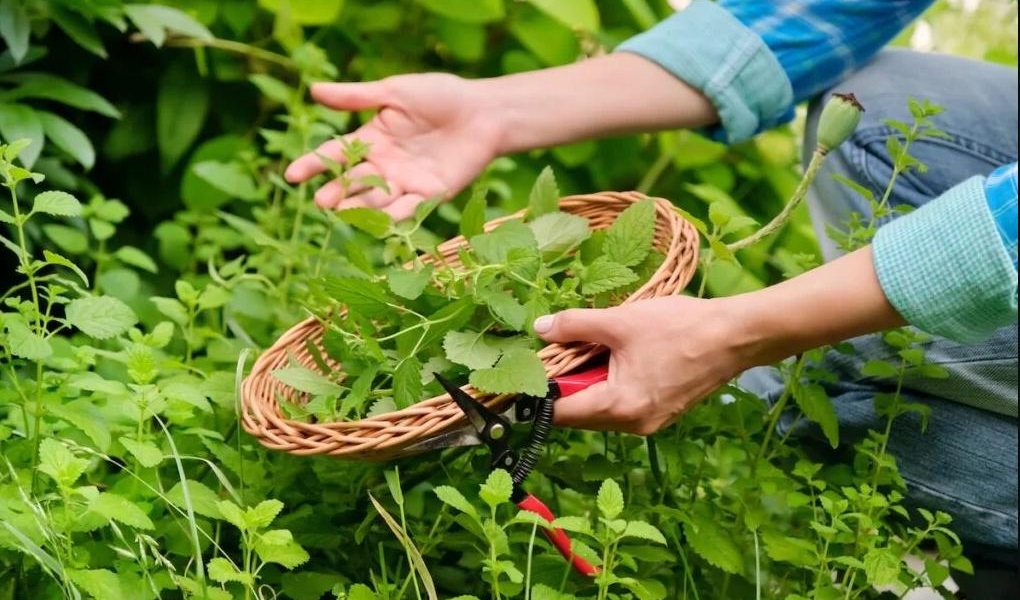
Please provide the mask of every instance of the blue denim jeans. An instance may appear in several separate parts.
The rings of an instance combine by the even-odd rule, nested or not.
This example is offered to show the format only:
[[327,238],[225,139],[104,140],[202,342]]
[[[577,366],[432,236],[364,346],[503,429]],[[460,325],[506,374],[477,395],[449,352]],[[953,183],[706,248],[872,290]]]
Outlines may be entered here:
[[[807,200],[826,261],[838,256],[839,251],[826,235],[826,224],[842,226],[851,212],[870,214],[866,201],[832,179],[834,174],[844,175],[870,188],[878,198],[885,189],[893,167],[884,140],[897,132],[882,122],[889,117],[910,122],[907,97],[926,98],[946,108],[934,121],[949,137],[918,141],[910,152],[929,167],[926,173],[913,172],[900,176],[891,195],[892,203],[920,206],[971,175],[986,174],[999,165],[1017,160],[1017,70],[944,55],[887,50],[833,90],[855,93],[867,110],[854,136],[831,154]],[[950,378],[906,381],[903,395],[907,401],[925,403],[933,409],[926,433],[921,433],[916,415],[902,416],[894,425],[889,449],[896,457],[913,503],[943,510],[954,516],[954,529],[966,540],[991,547],[1016,550],[1018,542],[1017,495],[1017,401],[1018,397],[1017,326],[1005,327],[983,342],[966,345],[937,337],[924,345],[928,359],[947,368]],[[870,358],[893,358],[894,353],[877,334],[851,340],[857,351],[854,357],[833,352],[826,357],[827,367],[839,376],[840,382],[828,386],[840,420],[842,441],[860,439],[869,429],[884,429],[884,420],[873,411],[874,394],[890,390],[887,382],[861,376],[859,367]],[[741,385],[775,402],[783,388],[775,369],[759,367],[743,374]],[[821,100],[810,109],[806,132],[815,132]],[[803,435],[821,435],[811,426],[803,426]],[[815,147],[811,133],[805,143],[806,153]],[[994,411],[976,409],[967,403],[978,403]],[[792,414],[782,426],[791,427]]]

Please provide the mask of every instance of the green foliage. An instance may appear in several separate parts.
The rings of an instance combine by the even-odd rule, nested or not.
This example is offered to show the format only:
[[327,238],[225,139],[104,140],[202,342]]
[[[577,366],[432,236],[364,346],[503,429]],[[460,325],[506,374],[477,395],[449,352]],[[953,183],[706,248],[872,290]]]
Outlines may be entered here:
[[[548,523],[510,507],[510,478],[476,454],[453,450],[402,462],[400,476],[380,465],[297,458],[263,449],[237,427],[237,378],[255,352],[311,311],[346,305],[348,316],[332,318],[314,369],[285,364],[273,375],[306,394],[306,404],[280,403],[293,419],[336,421],[387,412],[438,392],[436,371],[493,391],[544,392],[545,380],[529,327],[533,318],[565,307],[611,304],[647,277],[662,258],[650,250],[652,203],[637,204],[605,234],[555,209],[560,195],[603,189],[636,189],[673,200],[702,232],[711,258],[698,283],[703,293],[719,296],[758,288],[811,265],[817,248],[803,213],[761,246],[732,255],[725,246],[777,213],[796,185],[797,144],[786,130],[729,149],[688,131],[594,141],[496,160],[467,192],[400,225],[374,209],[322,212],[312,206],[310,186],[290,186],[280,176],[287,161],[357,127],[368,115],[338,113],[310,103],[305,94],[311,81],[374,79],[400,72],[440,69],[474,77],[494,76],[596,55],[667,14],[664,3],[567,1],[283,0],[147,3],[0,0],[0,229],[8,270],[0,330],[0,597],[129,599],[336,598],[745,598],[878,598],[872,584],[891,582],[897,593],[971,569],[947,516],[903,507],[904,484],[887,449],[888,429],[860,440],[840,439],[830,400],[818,389],[829,378],[816,352],[785,368],[787,401],[768,410],[759,399],[726,387],[648,443],[630,436],[557,430],[527,487],[548,501],[578,554],[603,569],[594,581],[571,575],[541,533]],[[923,339],[909,330],[888,333],[889,360],[866,364],[861,376],[885,379],[892,390],[907,378],[945,376],[923,356]],[[779,436],[778,416],[789,409],[853,456],[845,463],[822,466],[796,437]],[[909,157],[910,143],[933,134],[934,107],[917,101],[893,146],[899,174],[924,168]],[[418,259],[458,232],[471,242],[460,272]],[[891,392],[875,399],[888,423],[906,414],[923,424],[928,410]],[[858,216],[842,230],[844,246],[857,247],[874,233],[866,219]],[[919,573],[906,568],[902,558],[931,543],[936,550]],[[531,216],[484,234],[483,223],[524,208]],[[365,144],[345,143],[350,165],[365,157]],[[877,214],[890,209],[857,184],[844,182],[873,203]],[[330,358],[344,364],[344,378],[321,367]],[[334,164],[331,175],[351,184],[347,168]],[[387,183],[368,177],[357,183],[383,189]]]

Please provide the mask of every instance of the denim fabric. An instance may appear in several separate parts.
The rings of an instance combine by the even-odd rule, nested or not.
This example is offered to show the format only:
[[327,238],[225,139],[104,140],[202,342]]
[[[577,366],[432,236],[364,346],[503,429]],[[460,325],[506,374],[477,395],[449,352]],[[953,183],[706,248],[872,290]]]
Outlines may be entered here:
[[[866,185],[879,197],[888,181],[892,169],[884,138],[895,132],[882,122],[889,117],[908,121],[907,97],[928,98],[947,110],[934,120],[950,138],[918,142],[911,152],[930,167],[927,172],[901,175],[891,196],[893,203],[918,207],[964,179],[1017,160],[1017,70],[947,56],[887,50],[835,89],[856,93],[867,109],[856,135],[831,154],[807,200],[826,261],[840,254],[826,236],[825,225],[842,225],[851,212],[868,213],[867,202],[832,179],[838,173]],[[928,359],[944,366],[951,374],[947,380],[916,379],[905,382],[904,397],[931,405],[932,417],[926,434],[919,433],[914,417],[906,416],[895,426],[890,447],[907,482],[911,501],[954,514],[956,531],[969,541],[1015,550],[1018,543],[1017,498],[1017,399],[1018,395],[1017,328],[1015,324],[998,330],[991,338],[972,345],[936,338],[925,344]],[[825,359],[840,381],[828,390],[837,408],[844,442],[858,438],[869,428],[881,428],[885,422],[874,413],[872,402],[876,392],[889,391],[887,382],[861,377],[860,366],[870,358],[890,358],[895,354],[876,334],[851,340],[858,354],[851,356],[832,353]],[[783,386],[774,368],[758,368],[744,374],[739,383],[775,402]],[[806,131],[815,131],[820,101],[811,109]],[[815,143],[809,138],[804,147],[809,151]],[[812,426],[804,430],[818,435]]]

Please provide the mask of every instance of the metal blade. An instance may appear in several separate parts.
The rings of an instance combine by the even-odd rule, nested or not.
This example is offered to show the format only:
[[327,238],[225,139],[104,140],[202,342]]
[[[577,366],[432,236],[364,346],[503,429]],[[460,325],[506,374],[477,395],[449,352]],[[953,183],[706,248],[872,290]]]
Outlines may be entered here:
[[479,409],[480,405],[465,392],[444,377],[437,373],[433,373],[436,379],[466,415],[469,421],[479,435],[485,430],[487,423],[485,416]]

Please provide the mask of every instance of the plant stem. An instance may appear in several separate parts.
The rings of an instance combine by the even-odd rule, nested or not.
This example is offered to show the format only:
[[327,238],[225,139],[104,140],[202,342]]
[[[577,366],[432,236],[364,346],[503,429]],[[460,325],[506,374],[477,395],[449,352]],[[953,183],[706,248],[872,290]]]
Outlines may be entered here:
[[635,190],[646,195],[655,185],[664,172],[669,166],[672,160],[672,156],[666,152],[661,153],[642,178]]
[[[171,47],[194,48],[212,48],[272,63],[296,73],[301,71],[298,65],[288,57],[248,44],[231,40],[226,40],[218,38],[204,39],[189,37],[171,37],[166,40],[165,46]],[[132,41],[138,41],[137,36],[132,36]]]
[[793,211],[801,203],[817,174],[827,155],[826,151],[816,147],[811,159],[805,172],[791,198],[785,205],[780,213],[767,224],[752,235],[727,245],[728,249],[733,252],[749,247],[774,233],[786,224],[789,220]]
[[799,381],[805,361],[805,355],[801,355],[795,364],[791,378],[787,383],[782,394],[777,402],[772,408],[767,427],[766,434],[755,462],[755,468],[766,455],[769,443],[773,435],[779,419],[791,395],[792,389]]

